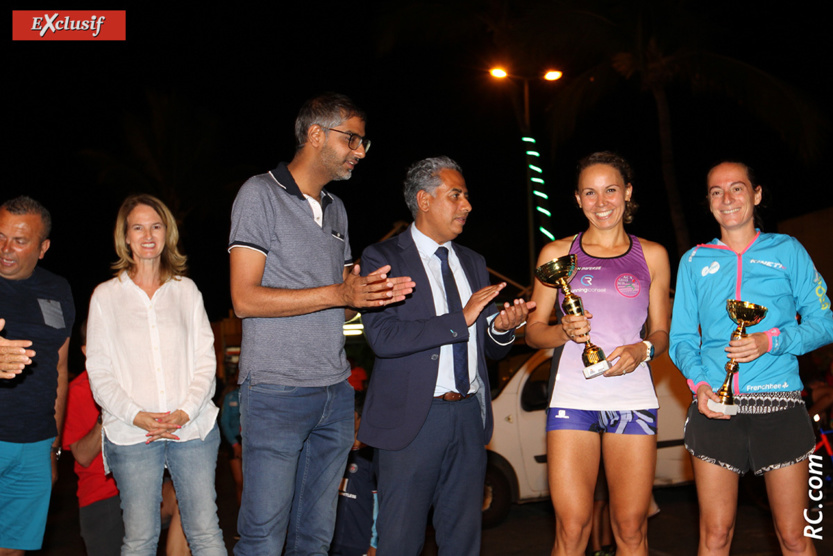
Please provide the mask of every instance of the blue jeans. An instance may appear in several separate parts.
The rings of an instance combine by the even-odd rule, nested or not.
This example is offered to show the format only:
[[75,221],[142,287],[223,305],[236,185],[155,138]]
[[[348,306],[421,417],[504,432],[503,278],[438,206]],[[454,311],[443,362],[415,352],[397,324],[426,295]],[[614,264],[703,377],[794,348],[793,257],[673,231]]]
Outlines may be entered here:
[[239,540],[233,552],[238,556],[274,556],[280,554],[286,540],[285,556],[326,556],[334,531],[338,485],[344,473],[348,454],[354,440],[354,391],[347,381],[325,387],[296,387],[257,383],[248,378],[240,388],[240,405],[243,440],[243,495],[238,521]]
[[174,483],[184,532],[194,556],[207,555],[227,556],[227,552],[219,525],[216,502],[215,473],[220,436],[216,424],[204,441],[199,439],[182,442],[158,440],[148,444],[116,445],[105,438],[104,449],[107,460],[119,487],[125,528],[125,537],[121,555],[142,555],[155,556],[161,527],[160,512],[163,474],[166,463]]

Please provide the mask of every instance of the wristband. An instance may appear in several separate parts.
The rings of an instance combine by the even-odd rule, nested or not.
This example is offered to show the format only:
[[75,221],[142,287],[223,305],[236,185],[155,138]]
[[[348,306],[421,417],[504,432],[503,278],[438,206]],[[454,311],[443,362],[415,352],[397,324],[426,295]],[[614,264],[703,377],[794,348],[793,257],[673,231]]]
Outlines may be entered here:
[[768,347],[767,352],[771,352],[773,348],[773,337],[776,337],[780,335],[780,329],[775,327],[764,332],[768,339]]
[[651,342],[647,340],[643,340],[643,345],[644,343],[647,348],[647,353],[645,358],[642,362],[648,362],[652,360],[654,356],[655,352],[654,346]]

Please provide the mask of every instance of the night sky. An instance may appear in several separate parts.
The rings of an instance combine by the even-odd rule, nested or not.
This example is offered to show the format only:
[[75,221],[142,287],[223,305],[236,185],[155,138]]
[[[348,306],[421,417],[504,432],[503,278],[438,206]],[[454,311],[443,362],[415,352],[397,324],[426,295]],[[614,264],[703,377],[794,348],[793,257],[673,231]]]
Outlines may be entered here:
[[[484,254],[492,268],[523,283],[527,281],[524,162],[509,84],[492,81],[485,71],[501,54],[487,34],[453,42],[420,42],[403,37],[392,51],[378,53],[379,21],[394,8],[382,2],[276,2],[272,8],[248,9],[244,3],[228,3],[221,9],[188,9],[169,2],[143,2],[127,9],[127,42],[13,42],[7,37],[5,158],[2,200],[23,193],[39,198],[53,213],[52,247],[42,264],[71,280],[81,321],[92,289],[111,275],[108,266],[113,260],[112,227],[119,204],[129,192],[160,193],[159,185],[145,179],[136,155],[145,145],[180,203],[183,241],[193,277],[201,289],[212,321],[225,316],[229,309],[227,240],[230,207],[236,190],[248,176],[269,170],[293,155],[293,121],[306,98],[330,90],[346,93],[368,112],[367,132],[374,146],[349,181],[328,188],[346,202],[354,257],[386,233],[397,220],[410,220],[399,190],[407,165],[421,158],[445,153],[462,164],[474,210],[460,241]],[[693,243],[713,238],[717,227],[702,205],[706,169],[721,158],[738,158],[752,165],[771,194],[765,222],[772,231],[779,221],[833,204],[826,161],[830,138],[820,139],[816,161],[803,161],[769,128],[755,120],[742,106],[718,96],[697,96],[681,85],[669,88],[677,176],[684,198]],[[629,158],[636,172],[633,195],[642,207],[629,231],[665,244],[673,262],[677,259],[661,178],[655,106],[650,96],[624,80],[620,91],[580,117],[575,134],[555,150],[549,137],[550,97],[560,84],[532,83],[532,117],[546,179],[554,194],[554,235],[564,237],[586,226],[572,199],[575,161],[590,152],[610,148]],[[800,12],[783,2],[761,2],[699,3],[714,27],[707,47],[750,63],[791,84],[819,106],[821,122],[829,118],[830,48],[826,23],[816,12]],[[551,56],[552,65],[565,69],[565,83],[580,60],[568,52]],[[43,5],[16,2],[14,9],[35,9]]]

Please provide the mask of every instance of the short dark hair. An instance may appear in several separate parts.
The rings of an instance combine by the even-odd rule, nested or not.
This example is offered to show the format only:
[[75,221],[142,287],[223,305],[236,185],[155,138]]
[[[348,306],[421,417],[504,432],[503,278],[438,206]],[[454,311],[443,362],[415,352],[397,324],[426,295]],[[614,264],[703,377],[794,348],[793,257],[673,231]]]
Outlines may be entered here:
[[[599,151],[591,154],[581,159],[577,164],[576,183],[576,192],[578,192],[578,181],[583,171],[591,166],[599,164],[607,165],[612,167],[618,171],[622,177],[626,185],[632,185],[634,173],[630,165],[625,158],[611,151]],[[629,224],[633,221],[633,217],[637,210],[639,205],[633,200],[628,200],[625,204],[623,219],[624,223]]]
[[438,175],[441,170],[448,169],[458,171],[462,176],[462,169],[455,161],[446,156],[438,156],[421,160],[415,163],[408,169],[403,186],[403,193],[407,206],[415,219],[419,211],[417,200],[417,194],[421,189],[432,195],[442,182]]
[[36,214],[40,216],[43,224],[43,234],[41,238],[41,243],[50,237],[52,225],[51,213],[38,201],[28,196],[22,195],[4,202],[0,207],[15,215]]
[[320,125],[326,134],[329,132],[329,128],[334,128],[354,116],[366,121],[366,114],[346,95],[332,92],[328,92],[307,100],[301,108],[295,121],[295,134],[298,150],[307,142],[307,133],[311,125]]
[[707,173],[707,189],[708,187],[708,181],[710,176],[714,169],[723,164],[732,164],[740,166],[745,170],[748,179],[754,190],[761,185],[757,183],[757,179],[754,170],[750,166],[743,162],[737,160],[725,159],[726,160],[721,160],[711,166]]

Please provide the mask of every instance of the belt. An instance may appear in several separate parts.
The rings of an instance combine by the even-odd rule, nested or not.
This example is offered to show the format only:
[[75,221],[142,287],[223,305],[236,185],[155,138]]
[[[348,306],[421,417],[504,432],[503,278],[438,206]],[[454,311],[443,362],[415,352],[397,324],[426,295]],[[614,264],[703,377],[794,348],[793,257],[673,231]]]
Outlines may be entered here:
[[475,395],[472,393],[465,395],[460,394],[459,392],[449,391],[442,395],[433,397],[436,399],[440,399],[445,401],[454,402],[464,400]]
[[743,393],[735,395],[735,402],[738,407],[739,413],[744,414],[768,414],[805,405],[800,391],[781,391],[777,392],[758,392],[745,394]]

